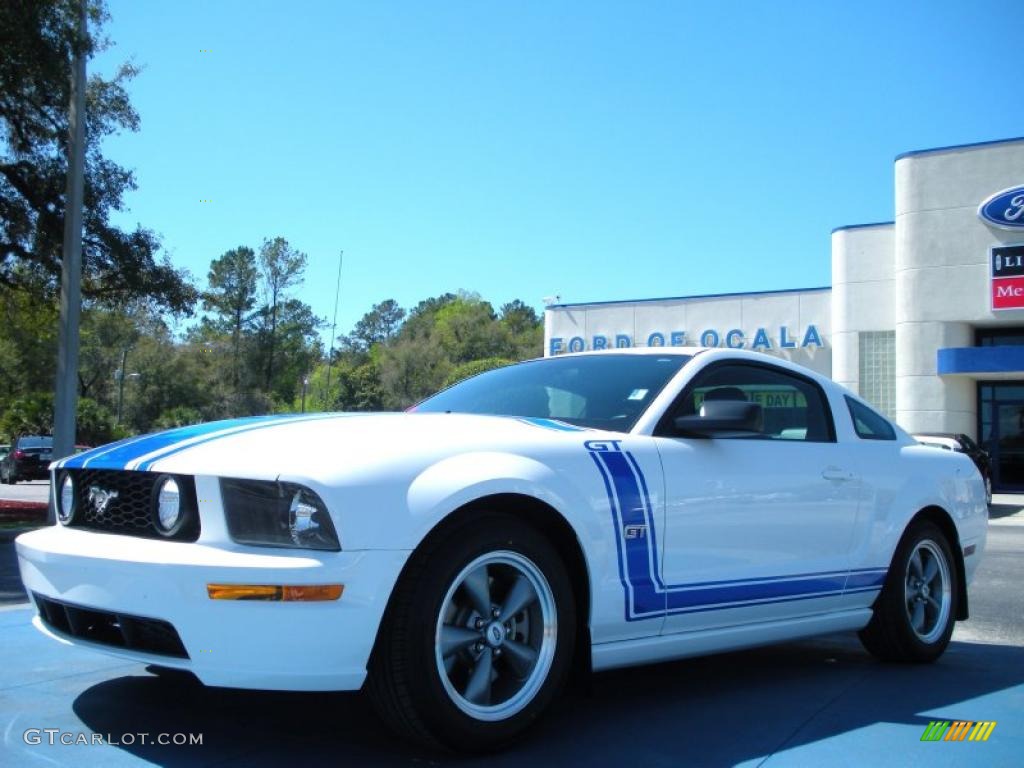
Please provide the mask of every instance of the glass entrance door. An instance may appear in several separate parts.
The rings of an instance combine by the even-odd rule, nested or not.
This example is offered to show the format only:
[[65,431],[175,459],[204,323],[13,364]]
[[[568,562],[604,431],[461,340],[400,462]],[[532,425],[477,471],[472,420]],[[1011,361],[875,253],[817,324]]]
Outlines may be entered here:
[[1007,382],[1003,383],[979,383],[979,434],[981,445],[989,451],[992,461],[994,489],[1000,491],[1024,491],[1024,382]]

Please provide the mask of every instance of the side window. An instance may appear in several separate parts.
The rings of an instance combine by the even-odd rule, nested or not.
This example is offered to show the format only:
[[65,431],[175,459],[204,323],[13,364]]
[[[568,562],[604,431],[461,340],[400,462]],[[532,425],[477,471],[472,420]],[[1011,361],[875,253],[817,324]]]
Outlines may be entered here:
[[883,417],[864,405],[846,395],[846,400],[857,435],[862,439],[879,440],[896,440],[896,434],[891,424]]
[[757,364],[731,363],[712,367],[698,375],[676,404],[672,414],[672,418],[698,413],[704,400],[743,400],[757,403],[762,406],[764,417],[764,438],[808,442],[833,442],[835,438],[830,410],[819,386],[807,379],[776,368]]

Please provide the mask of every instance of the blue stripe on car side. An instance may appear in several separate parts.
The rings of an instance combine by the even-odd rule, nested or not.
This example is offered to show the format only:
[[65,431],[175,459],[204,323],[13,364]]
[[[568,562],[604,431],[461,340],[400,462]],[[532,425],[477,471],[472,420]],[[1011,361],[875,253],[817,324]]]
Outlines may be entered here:
[[628,452],[624,453],[631,466],[632,470],[639,482],[647,525],[647,535],[650,539],[649,549],[652,559],[652,575],[657,586],[661,589],[666,589],[661,577],[661,568],[659,562],[659,550],[657,544],[656,528],[653,509],[645,477],[634,456]]
[[616,549],[620,581],[623,587],[625,598],[625,617],[627,621],[632,620],[632,587],[625,577],[623,557],[623,549],[621,535],[621,525],[619,521],[617,507],[608,476],[601,462],[592,450],[591,456],[602,478],[609,501],[613,519],[613,527],[615,535]]
[[887,575],[887,570],[879,569],[874,569],[862,571],[852,572],[848,576],[845,587],[847,591],[865,588],[879,588],[883,585]]
[[[665,596],[656,586],[652,577],[652,566],[647,536],[625,539],[626,563],[627,576],[633,587],[634,613],[639,614],[662,614],[665,609]],[[646,526],[645,510],[639,484],[632,472],[626,459],[621,451],[598,451],[599,458],[609,472],[617,499],[622,529],[632,526]]]
[[[619,448],[618,441],[589,441],[584,445],[590,453],[603,479],[612,514],[619,561],[619,570],[625,593],[627,620],[784,602],[880,590],[889,569],[879,567],[694,583],[664,586],[658,573],[658,564],[653,514],[644,474],[632,454]],[[623,540],[623,529],[630,525],[642,525],[646,518],[650,536]],[[627,563],[623,569],[623,549]]]

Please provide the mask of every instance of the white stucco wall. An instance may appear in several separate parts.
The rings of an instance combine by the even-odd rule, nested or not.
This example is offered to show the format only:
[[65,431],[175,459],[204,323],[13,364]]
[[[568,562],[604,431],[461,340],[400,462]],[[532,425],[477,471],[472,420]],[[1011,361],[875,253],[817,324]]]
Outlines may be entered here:
[[895,275],[896,383],[897,421],[910,431],[960,431],[976,434],[976,383],[968,377],[937,377],[936,349],[974,345],[974,327],[1001,325],[1024,325],[1024,311],[994,312],[990,309],[990,247],[1024,241],[1023,234],[990,227],[977,217],[978,204],[995,192],[1024,182],[1024,140],[992,145],[933,151],[901,157],[895,163]]
[[[613,347],[617,336],[628,337],[632,346],[647,346],[652,333],[663,334],[666,346],[672,345],[672,333],[682,334],[681,345],[703,346],[702,335],[709,330],[718,333],[719,346],[726,346],[728,331],[741,330],[743,348],[753,349],[759,329],[763,329],[771,347],[759,350],[805,365],[826,375],[831,375],[831,316],[830,289],[805,290],[703,297],[653,300],[637,302],[570,305],[550,307],[545,311],[545,354],[552,354],[552,340],[561,339],[561,351],[569,351],[570,341],[575,338],[582,340],[586,349],[593,349],[595,336],[604,336]],[[814,345],[802,346],[809,326],[814,326],[822,341],[822,346]],[[795,343],[795,348],[782,348],[783,341]],[[733,336],[733,343],[740,343],[740,337]]]
[[832,234],[832,379],[856,392],[859,392],[859,332],[864,331],[892,331],[895,327],[894,223],[890,222],[837,229]]

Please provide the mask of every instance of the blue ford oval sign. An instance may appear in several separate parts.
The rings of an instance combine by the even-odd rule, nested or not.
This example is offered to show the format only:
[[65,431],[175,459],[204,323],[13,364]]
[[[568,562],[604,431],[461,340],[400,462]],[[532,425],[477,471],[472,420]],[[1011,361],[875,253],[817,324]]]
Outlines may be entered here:
[[979,207],[978,214],[981,219],[995,226],[1006,229],[1024,229],[1024,186],[1017,186],[994,194],[982,203]]

